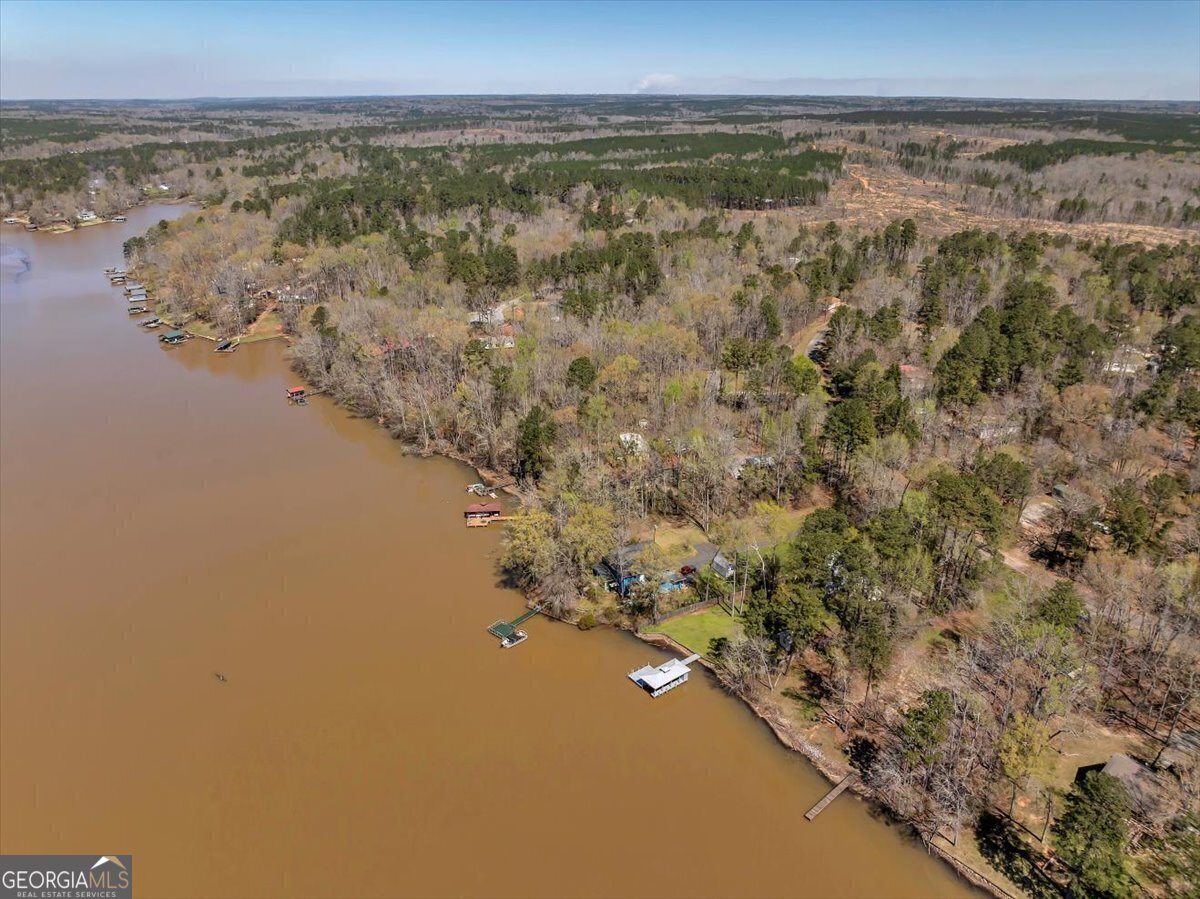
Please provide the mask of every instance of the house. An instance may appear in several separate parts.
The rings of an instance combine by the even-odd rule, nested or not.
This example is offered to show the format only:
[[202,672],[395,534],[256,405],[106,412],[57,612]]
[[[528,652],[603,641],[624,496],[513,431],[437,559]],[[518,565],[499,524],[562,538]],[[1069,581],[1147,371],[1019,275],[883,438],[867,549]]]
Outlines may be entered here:
[[660,578],[659,592],[664,593],[668,593],[681,590],[688,586],[691,572],[686,574],[680,571],[671,571],[663,573]]
[[489,521],[493,519],[498,518],[502,515],[502,508],[499,502],[492,502],[488,503],[471,504],[465,510],[464,515],[468,522],[475,521]]
[[76,218],[78,222],[89,222],[97,220],[98,217],[96,213],[90,210],[82,210],[77,214]]
[[618,439],[623,450],[630,453],[642,454],[646,452],[647,443],[643,435],[637,432],[626,432],[618,435]]
[[625,546],[606,556],[593,569],[593,573],[604,579],[607,587],[624,598],[633,585],[645,581],[644,575],[633,573],[632,568],[640,555],[650,544],[645,541]]
[[496,306],[485,309],[471,316],[469,322],[470,326],[474,328],[479,328],[491,325],[497,325],[502,324],[505,320],[505,316],[506,304],[501,304]]
[[717,552],[710,564],[712,568],[717,574],[726,579],[730,579],[735,576],[736,571],[734,563],[727,558],[722,552]]
[[1145,363],[1139,360],[1138,362],[1127,360],[1115,360],[1105,364],[1104,371],[1111,374],[1135,374],[1141,371],[1145,368]]
[[981,440],[987,441],[1004,439],[1019,436],[1022,430],[1020,425],[1009,423],[985,423],[978,426],[976,430],[976,436]]
[[713,543],[701,542],[695,546],[695,553],[681,564],[680,571],[686,575],[691,576],[701,571],[707,566],[723,578],[728,579],[734,575],[734,566]]
[[729,474],[739,480],[743,475],[746,468],[774,468],[777,463],[773,456],[766,455],[747,455],[743,456],[735,456],[729,466]]
[[1110,374],[1127,375],[1137,374],[1149,368],[1152,357],[1132,346],[1122,345],[1116,350],[1111,360],[1104,365],[1103,371]]
[[[1151,824],[1160,823],[1170,818],[1172,814],[1169,787],[1165,780],[1144,764],[1123,753],[1114,753],[1099,771],[1120,780],[1129,793],[1136,816]],[[1080,770],[1082,771],[1095,770],[1095,765]]]

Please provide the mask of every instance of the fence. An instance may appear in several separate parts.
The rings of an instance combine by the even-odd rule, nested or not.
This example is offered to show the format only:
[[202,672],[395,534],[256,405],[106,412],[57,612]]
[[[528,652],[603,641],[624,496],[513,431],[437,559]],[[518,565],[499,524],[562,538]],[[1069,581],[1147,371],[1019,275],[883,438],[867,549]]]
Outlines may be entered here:
[[695,602],[685,606],[663,613],[658,614],[655,618],[654,624],[659,624],[665,621],[691,613],[705,609],[720,603],[723,597],[718,596]]

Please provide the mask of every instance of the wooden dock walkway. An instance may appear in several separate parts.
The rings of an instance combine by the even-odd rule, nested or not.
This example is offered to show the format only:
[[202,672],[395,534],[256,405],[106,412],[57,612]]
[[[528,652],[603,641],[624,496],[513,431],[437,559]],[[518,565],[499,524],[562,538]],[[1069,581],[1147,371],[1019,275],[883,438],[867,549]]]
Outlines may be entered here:
[[807,812],[805,816],[807,820],[811,821],[831,804],[841,793],[845,791],[857,775],[853,773],[847,775],[835,786],[815,805]]

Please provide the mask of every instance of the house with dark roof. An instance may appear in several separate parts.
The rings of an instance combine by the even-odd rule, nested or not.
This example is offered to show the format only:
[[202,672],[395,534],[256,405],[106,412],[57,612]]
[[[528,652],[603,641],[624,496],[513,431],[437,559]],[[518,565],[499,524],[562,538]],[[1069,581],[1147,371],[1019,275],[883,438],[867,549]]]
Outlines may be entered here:
[[627,595],[630,588],[635,584],[645,580],[644,575],[634,573],[632,569],[641,553],[651,544],[644,541],[624,546],[602,558],[600,563],[593,567],[593,573],[604,579],[607,587],[623,597]]

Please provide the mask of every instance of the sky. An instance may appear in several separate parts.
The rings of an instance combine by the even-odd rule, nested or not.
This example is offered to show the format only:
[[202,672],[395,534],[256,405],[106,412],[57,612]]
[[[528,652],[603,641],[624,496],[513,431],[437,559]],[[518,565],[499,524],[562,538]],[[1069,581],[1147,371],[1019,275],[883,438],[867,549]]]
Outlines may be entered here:
[[532,93],[547,94],[618,93],[930,96],[1200,100],[1200,0],[1152,2],[804,2],[423,2],[189,2],[185,0],[125,2],[0,0],[0,99],[78,99]]

